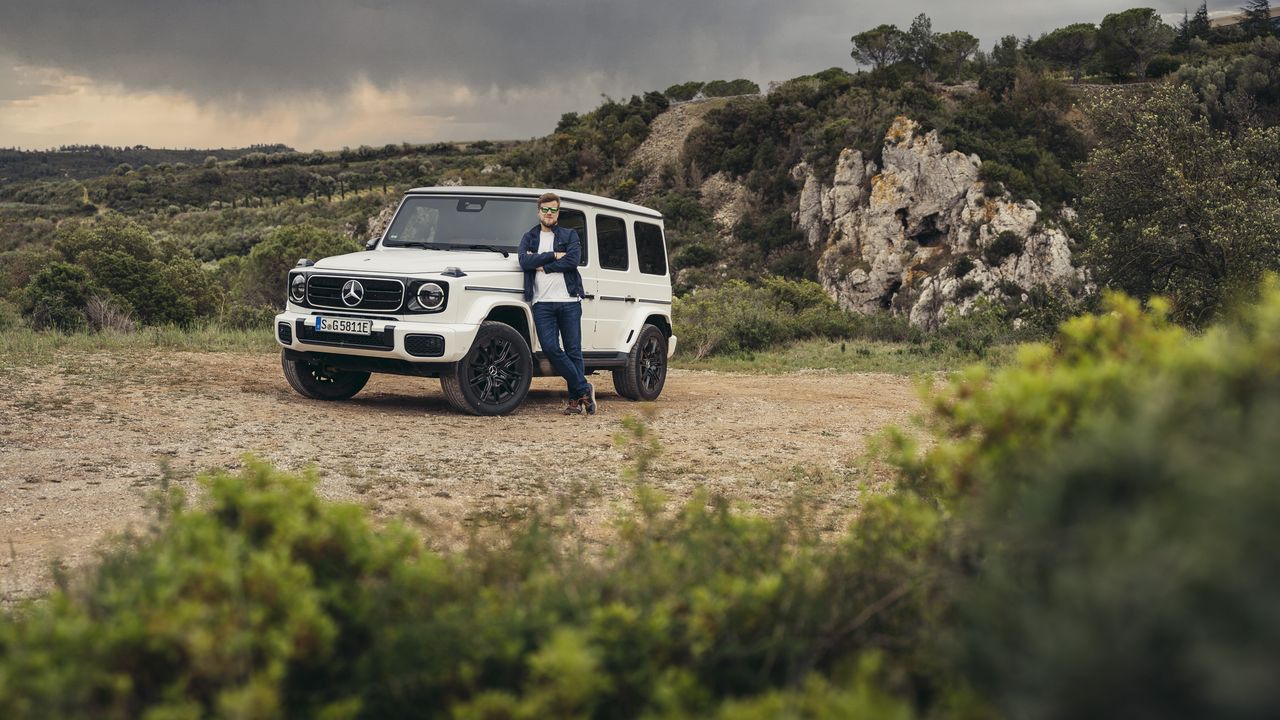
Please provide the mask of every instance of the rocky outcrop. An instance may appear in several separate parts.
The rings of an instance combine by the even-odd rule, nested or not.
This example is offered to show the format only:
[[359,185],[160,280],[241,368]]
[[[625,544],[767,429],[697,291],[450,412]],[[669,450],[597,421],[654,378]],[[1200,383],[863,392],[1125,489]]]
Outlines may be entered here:
[[654,119],[647,137],[628,161],[628,170],[638,168],[643,171],[643,175],[632,198],[637,202],[643,203],[662,187],[661,175],[664,167],[679,167],[680,156],[689,133],[700,124],[706,113],[725,104],[723,99],[674,103],[665,111]]
[[1042,221],[1040,208],[1032,201],[1017,202],[1005,194],[995,195],[979,178],[980,158],[946,151],[935,132],[922,133],[917,123],[899,116],[886,134],[881,168],[863,158],[859,151],[847,149],[840,154],[831,187],[826,187],[803,162],[793,170],[793,178],[802,186],[795,221],[812,248],[822,250],[818,271],[822,284],[844,309],[865,313],[891,310],[908,314],[913,325],[935,328],[952,313],[966,314],[981,298],[1024,294],[1035,287],[1051,287],[1074,294],[1092,291],[1087,274],[1071,265],[1070,241],[1065,232]]

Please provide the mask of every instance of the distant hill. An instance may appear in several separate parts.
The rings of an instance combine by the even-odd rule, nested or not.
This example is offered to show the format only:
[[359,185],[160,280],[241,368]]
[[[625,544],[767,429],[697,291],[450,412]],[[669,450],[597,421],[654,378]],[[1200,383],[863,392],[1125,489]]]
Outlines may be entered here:
[[221,160],[234,160],[251,153],[293,152],[291,148],[281,144],[273,144],[234,149],[156,149],[141,145],[122,147],[91,145],[64,146],[55,150],[29,151],[9,148],[0,150],[0,184],[45,179],[71,179],[82,180],[110,174],[124,163],[135,169],[148,165],[157,166],[162,164],[198,166],[211,156]]

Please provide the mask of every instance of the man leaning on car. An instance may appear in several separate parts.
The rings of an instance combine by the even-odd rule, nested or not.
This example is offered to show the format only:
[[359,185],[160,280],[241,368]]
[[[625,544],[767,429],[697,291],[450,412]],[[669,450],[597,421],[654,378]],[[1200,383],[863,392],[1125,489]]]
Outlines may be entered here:
[[539,342],[543,351],[557,373],[565,379],[571,399],[565,409],[565,414],[596,413],[595,389],[585,378],[581,339],[582,299],[585,295],[578,267],[581,256],[581,242],[576,230],[559,226],[560,197],[553,193],[544,193],[538,199],[537,211],[539,224],[528,231],[521,239],[518,251],[519,264],[524,271],[524,300],[532,304],[532,313]]

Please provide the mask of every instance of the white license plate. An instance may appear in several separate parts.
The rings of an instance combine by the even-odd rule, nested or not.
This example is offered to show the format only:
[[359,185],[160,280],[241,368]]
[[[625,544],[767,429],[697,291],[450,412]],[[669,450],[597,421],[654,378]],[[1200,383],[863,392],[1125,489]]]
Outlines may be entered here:
[[372,321],[368,320],[341,318],[315,317],[315,330],[319,332],[326,332],[359,335],[369,335],[373,332]]

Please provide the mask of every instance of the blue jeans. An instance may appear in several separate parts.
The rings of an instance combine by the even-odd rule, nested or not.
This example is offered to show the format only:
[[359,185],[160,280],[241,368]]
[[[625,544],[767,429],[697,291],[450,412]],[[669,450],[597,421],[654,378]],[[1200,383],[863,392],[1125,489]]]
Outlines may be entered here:
[[[580,302],[541,302],[533,304],[532,311],[536,331],[542,351],[550,361],[556,372],[565,379],[571,396],[576,399],[587,395],[589,386],[585,378],[581,341],[582,336],[581,327],[582,308]],[[563,339],[563,350],[560,346]]]

